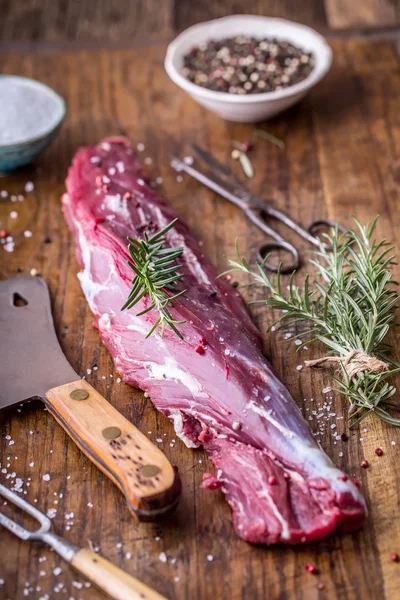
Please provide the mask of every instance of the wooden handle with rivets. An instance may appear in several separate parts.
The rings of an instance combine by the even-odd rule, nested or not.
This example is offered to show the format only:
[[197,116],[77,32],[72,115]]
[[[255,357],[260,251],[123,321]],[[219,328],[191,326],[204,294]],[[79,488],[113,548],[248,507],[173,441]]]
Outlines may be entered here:
[[45,401],[48,408],[57,420],[85,454],[122,490],[132,511],[142,520],[152,520],[175,508],[179,499],[181,488],[179,476],[165,456],[154,444],[123,416],[88,383],[83,379],[48,390]]
[[94,552],[88,549],[80,549],[73,557],[71,562],[72,566],[103,591],[112,598],[116,600],[166,600],[166,598],[131,576]]

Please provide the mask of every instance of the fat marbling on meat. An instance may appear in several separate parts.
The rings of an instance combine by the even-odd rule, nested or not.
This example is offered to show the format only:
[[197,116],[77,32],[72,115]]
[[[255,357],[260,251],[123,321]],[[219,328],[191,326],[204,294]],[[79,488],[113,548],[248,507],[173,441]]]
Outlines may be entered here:
[[155,406],[174,423],[176,433],[189,448],[204,447],[216,468],[216,474],[205,474],[203,487],[223,490],[232,509],[236,532],[245,540],[256,543],[302,543],[322,538],[336,530],[348,531],[358,528],[366,517],[366,506],[357,482],[336,468],[315,440],[294,401],[263,356],[261,337],[251,320],[238,291],[218,276],[182,219],[167,233],[167,245],[183,247],[182,261],[186,294],[175,300],[171,308],[172,317],[187,322],[179,326],[183,340],[168,328],[162,338],[158,330],[146,339],[146,335],[157,317],[154,310],[138,318],[135,313],[147,308],[149,300],[145,297],[132,310],[120,312],[131,288],[132,272],[128,264],[127,237],[160,230],[178,215],[172,207],[146,184],[144,173],[127,140],[123,138],[108,138],[98,144],[78,150],[66,180],[67,193],[62,198],[64,214],[76,240],[78,261],[82,268],[78,276],[102,340],[110,351],[117,370],[125,382],[148,392]]

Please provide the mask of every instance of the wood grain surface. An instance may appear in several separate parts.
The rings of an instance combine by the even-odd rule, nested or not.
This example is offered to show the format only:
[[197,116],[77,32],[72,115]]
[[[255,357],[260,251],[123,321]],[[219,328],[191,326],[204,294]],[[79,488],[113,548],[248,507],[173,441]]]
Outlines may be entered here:
[[[399,483],[400,432],[371,417],[364,422],[361,430],[349,432],[345,420],[347,407],[345,399],[322,391],[330,382],[324,373],[295,369],[303,360],[318,356],[318,349],[296,353],[296,346],[275,334],[265,335],[265,350],[275,369],[293,395],[327,453],[343,468],[361,479],[370,512],[367,524],[356,534],[333,537],[304,547],[254,547],[237,538],[232,526],[230,510],[221,493],[199,489],[204,472],[213,470],[202,450],[188,450],[176,437],[169,421],[157,413],[143,393],[118,382],[112,362],[91,324],[92,316],[78,284],[74,245],[61,213],[60,199],[68,166],[76,148],[110,134],[123,134],[146,147],[138,156],[153,159],[148,170],[153,179],[164,178],[158,187],[190,225],[219,270],[226,269],[225,254],[233,256],[235,237],[239,236],[241,249],[250,260],[263,237],[235,207],[186,177],[180,183],[169,165],[169,153],[190,154],[190,142],[198,142],[241,173],[239,164],[230,161],[230,140],[247,140],[253,127],[227,123],[203,109],[170,82],[163,70],[164,47],[147,45],[135,50],[5,53],[0,55],[0,70],[35,77],[54,87],[68,102],[68,117],[58,138],[35,165],[0,179],[0,190],[25,197],[22,202],[0,199],[0,228],[8,229],[15,237],[15,251],[9,254],[0,248],[0,277],[5,278],[37,269],[50,285],[55,323],[61,344],[73,367],[165,452],[170,461],[179,467],[183,485],[183,498],[175,515],[158,524],[136,523],[119,491],[79,451],[39,401],[2,413],[0,481],[11,487],[21,477],[24,496],[45,511],[52,509],[54,530],[76,544],[100,549],[102,555],[172,600],[355,600],[369,598],[392,600],[400,598],[400,565],[390,561],[391,552],[400,552]],[[364,222],[381,212],[378,232],[398,244],[400,237],[399,211],[400,185],[400,68],[395,43],[352,40],[334,40],[335,65],[326,79],[301,103],[263,127],[286,142],[285,151],[260,139],[252,153],[256,176],[249,183],[252,189],[305,224],[318,217],[330,217],[350,225],[352,213]],[[1,600],[29,598],[68,598],[90,600],[102,597],[47,548],[19,541],[8,532],[0,530],[0,596]],[[318,421],[312,411],[333,395],[332,416]],[[269,309],[251,311],[263,333],[273,317]],[[321,575],[312,577],[303,567],[308,561],[317,564]],[[348,432],[350,441],[336,441],[334,433]],[[24,193],[25,182],[34,181],[35,191]],[[367,470],[358,466],[364,457],[371,463]],[[381,458],[373,452],[378,445],[385,451]],[[14,220],[9,215],[14,209],[19,214]]]
[[398,26],[400,22],[400,0],[248,0],[244,3],[237,0],[220,0],[213,2],[205,0],[21,0],[0,0],[0,40],[6,43],[37,42],[61,43],[67,41],[119,42],[136,39],[159,39],[162,35],[165,39],[197,22],[232,14],[254,14],[291,19],[321,29],[366,29]]

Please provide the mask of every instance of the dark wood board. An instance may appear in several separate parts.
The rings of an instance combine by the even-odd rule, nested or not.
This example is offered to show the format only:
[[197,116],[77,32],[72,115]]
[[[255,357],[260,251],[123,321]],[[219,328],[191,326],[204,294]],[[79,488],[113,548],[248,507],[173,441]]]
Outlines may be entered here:
[[[246,140],[253,126],[229,124],[201,108],[169,81],[163,70],[164,47],[148,45],[134,50],[4,53],[0,57],[0,70],[35,77],[54,87],[68,102],[68,117],[58,138],[35,165],[0,179],[0,190],[26,195],[23,202],[0,201],[0,226],[13,233],[17,247],[10,255],[0,248],[0,276],[4,279],[36,268],[50,285],[55,323],[63,349],[76,371],[82,375],[95,363],[100,367],[86,378],[152,440],[163,438],[161,446],[170,460],[179,467],[183,483],[183,498],[176,515],[157,525],[135,523],[120,493],[79,451],[38,401],[3,413],[1,445],[1,483],[23,478],[26,497],[42,509],[57,508],[53,528],[74,543],[98,547],[103,555],[172,599],[205,600],[278,600],[400,598],[400,565],[390,561],[390,552],[400,551],[399,484],[399,432],[370,417],[359,431],[351,432],[349,442],[336,441],[328,423],[321,438],[322,446],[339,466],[361,478],[370,513],[367,524],[356,534],[334,537],[303,547],[253,547],[235,536],[229,508],[221,493],[199,489],[203,473],[212,469],[203,452],[188,450],[176,437],[169,422],[158,414],[142,393],[118,382],[110,357],[91,326],[92,317],[78,284],[74,245],[61,213],[60,199],[68,166],[77,148],[111,134],[126,134],[135,145],[142,141],[147,149],[139,156],[153,158],[148,173],[164,178],[159,192],[165,194],[204,244],[204,250],[221,271],[226,267],[224,254],[233,255],[236,235],[243,253],[251,259],[262,236],[236,208],[186,177],[179,183],[169,165],[169,152],[191,153],[189,144],[196,140],[240,172],[238,164],[230,162],[230,140]],[[400,177],[400,70],[395,44],[390,42],[334,41],[335,64],[329,76],[300,104],[264,126],[287,143],[285,151],[259,140],[253,154],[256,176],[248,185],[305,224],[317,217],[331,217],[349,225],[354,213],[364,222],[381,212],[378,233],[397,243],[400,237],[399,211]],[[73,586],[80,579],[48,549],[21,542],[4,530],[0,531],[0,599],[23,599],[25,583],[30,585],[28,598],[55,597],[90,599],[102,597],[97,591]],[[264,336],[266,353],[308,419],[311,406],[322,404],[329,379],[324,373],[295,369],[304,359],[317,356],[317,349],[295,353],[295,345],[272,333]],[[332,421],[339,433],[345,431],[346,400],[335,395]],[[269,309],[258,309],[253,316],[264,333],[273,316]],[[315,562],[322,572],[316,579],[304,570],[304,563]],[[23,194],[25,182],[34,181],[35,191]],[[359,465],[363,457],[370,461],[370,469],[362,470]],[[385,453],[380,459],[373,452],[380,445]],[[159,561],[160,552],[167,553],[168,563]],[[324,582],[324,590],[316,590],[317,581]],[[11,210],[19,212],[16,220],[9,217]],[[64,587],[56,594],[53,589],[61,582]],[[319,425],[314,419],[309,425],[316,431]],[[33,231],[31,239],[24,236],[25,230]],[[61,575],[52,573],[60,565]]]
[[400,23],[400,0],[248,0],[245,4],[236,0],[220,0],[214,3],[207,0],[21,0],[0,0],[0,43],[38,42],[61,43],[66,41],[95,42],[104,43],[108,41],[118,42],[136,39],[171,37],[176,33],[198,22],[233,14],[251,14],[290,19],[321,29],[363,29],[392,27]]

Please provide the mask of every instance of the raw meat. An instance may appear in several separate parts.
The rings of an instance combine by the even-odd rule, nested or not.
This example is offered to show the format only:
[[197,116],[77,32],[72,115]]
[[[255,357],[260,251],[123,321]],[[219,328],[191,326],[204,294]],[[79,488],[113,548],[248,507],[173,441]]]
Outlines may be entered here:
[[189,448],[203,445],[216,467],[216,475],[206,474],[203,485],[211,489],[221,488],[230,504],[237,533],[246,540],[257,543],[302,543],[321,538],[338,529],[347,531],[357,529],[365,519],[366,507],[357,482],[336,468],[315,441],[295,402],[271,370],[263,355],[260,334],[252,323],[238,292],[223,279],[216,279],[216,273],[182,220],[167,235],[169,245],[183,246],[184,284],[189,291],[173,303],[171,311],[174,318],[187,320],[179,328],[184,337],[182,342],[168,327],[163,338],[157,333],[145,340],[145,336],[158,316],[153,311],[141,317],[134,316],[148,305],[148,298],[129,311],[119,311],[129,294],[132,272],[128,266],[127,237],[163,227],[177,216],[174,210],[145,183],[145,176],[127,141],[122,138],[109,138],[98,144],[78,151],[69,172],[63,202],[65,216],[76,239],[78,260],[82,267],[79,278],[102,339],[113,357],[117,369],[125,382],[147,391],[156,407],[173,422],[177,434]]

